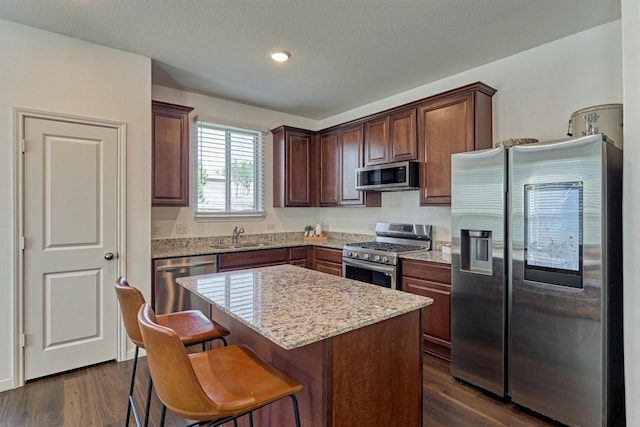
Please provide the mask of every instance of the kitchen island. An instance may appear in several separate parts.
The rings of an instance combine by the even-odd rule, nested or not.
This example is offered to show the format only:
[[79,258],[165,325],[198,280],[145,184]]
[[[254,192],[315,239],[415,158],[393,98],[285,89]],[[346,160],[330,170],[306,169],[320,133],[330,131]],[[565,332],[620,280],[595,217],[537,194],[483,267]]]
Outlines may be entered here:
[[[302,383],[304,387],[298,394],[302,426],[338,427],[390,425],[422,426],[422,308],[432,303],[431,299],[289,265],[276,266],[176,279],[178,283],[211,303],[211,317],[230,329],[229,343],[246,343],[267,360]],[[294,425],[290,400],[284,400],[255,412],[256,425],[283,426]]]

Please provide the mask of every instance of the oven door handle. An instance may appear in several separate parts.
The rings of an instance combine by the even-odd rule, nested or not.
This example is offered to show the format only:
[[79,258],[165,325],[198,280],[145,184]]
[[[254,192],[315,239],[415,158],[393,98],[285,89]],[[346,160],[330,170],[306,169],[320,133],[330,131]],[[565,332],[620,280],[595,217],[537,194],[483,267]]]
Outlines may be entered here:
[[378,264],[370,262],[356,260],[349,258],[345,258],[347,259],[343,259],[343,264],[345,265],[357,267],[377,272],[385,273],[390,276],[394,275],[396,270],[396,266],[390,266]]

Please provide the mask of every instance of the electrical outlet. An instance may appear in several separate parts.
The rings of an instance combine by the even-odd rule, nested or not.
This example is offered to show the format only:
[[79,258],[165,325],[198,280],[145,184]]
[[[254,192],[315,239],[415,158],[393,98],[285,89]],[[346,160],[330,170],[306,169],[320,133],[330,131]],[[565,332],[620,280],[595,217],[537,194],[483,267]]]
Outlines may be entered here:
[[187,224],[181,223],[183,224],[176,224],[176,234],[187,234],[188,230]]

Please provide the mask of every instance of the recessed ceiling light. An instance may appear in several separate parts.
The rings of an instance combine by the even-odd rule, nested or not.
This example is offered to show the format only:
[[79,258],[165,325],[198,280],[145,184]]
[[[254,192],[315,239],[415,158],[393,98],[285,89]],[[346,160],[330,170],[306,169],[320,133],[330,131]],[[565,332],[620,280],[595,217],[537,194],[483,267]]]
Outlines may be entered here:
[[291,54],[289,52],[282,50],[278,50],[280,51],[275,51],[270,54],[271,57],[274,61],[279,62],[284,62],[288,60],[290,58]]

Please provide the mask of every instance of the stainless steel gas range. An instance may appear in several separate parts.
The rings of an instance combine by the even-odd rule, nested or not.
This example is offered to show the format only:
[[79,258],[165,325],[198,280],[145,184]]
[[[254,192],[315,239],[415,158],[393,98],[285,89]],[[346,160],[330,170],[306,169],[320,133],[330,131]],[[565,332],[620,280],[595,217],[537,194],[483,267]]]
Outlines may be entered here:
[[344,246],[343,251],[342,276],[392,289],[398,289],[400,266],[400,254],[431,250],[432,225],[419,224],[406,224],[381,222],[376,224],[376,241],[349,243]]

